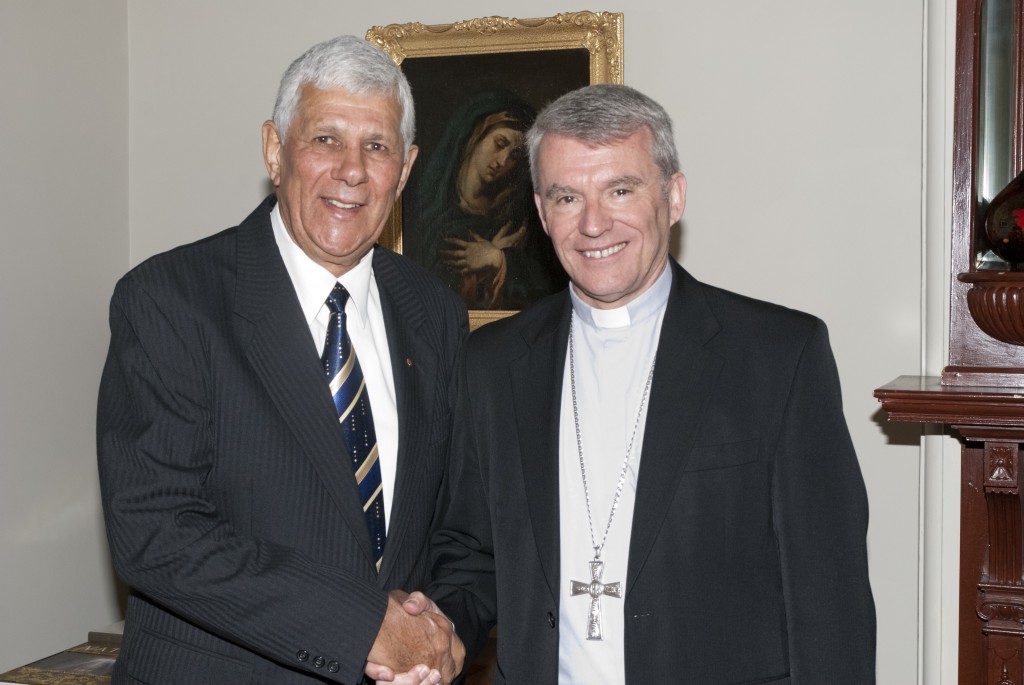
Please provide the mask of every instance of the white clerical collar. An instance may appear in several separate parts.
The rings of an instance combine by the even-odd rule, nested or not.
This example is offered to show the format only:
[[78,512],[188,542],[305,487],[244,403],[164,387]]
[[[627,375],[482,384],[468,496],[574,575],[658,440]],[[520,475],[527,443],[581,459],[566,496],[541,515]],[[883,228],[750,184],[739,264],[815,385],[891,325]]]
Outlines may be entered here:
[[595,328],[623,328],[640,322],[663,311],[667,303],[672,281],[672,272],[667,262],[663,272],[649,288],[634,300],[622,306],[611,309],[598,309],[583,301],[575,291],[575,285],[569,288],[575,314],[583,322]]
[[372,264],[373,248],[352,268],[340,277],[336,277],[323,267],[312,260],[294,241],[284,225],[278,204],[274,205],[270,216],[276,242],[296,292],[307,324],[313,321],[324,304],[336,282],[340,282],[350,294],[350,300],[355,307],[361,326],[365,327],[367,322],[367,305],[372,275]]

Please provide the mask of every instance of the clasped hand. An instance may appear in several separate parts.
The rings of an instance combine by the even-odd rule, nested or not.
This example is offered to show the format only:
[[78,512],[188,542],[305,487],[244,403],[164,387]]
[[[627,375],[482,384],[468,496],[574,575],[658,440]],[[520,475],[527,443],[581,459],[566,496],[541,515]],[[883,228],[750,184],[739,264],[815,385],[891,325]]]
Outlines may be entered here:
[[365,672],[367,676],[381,682],[393,682],[399,685],[450,683],[461,672],[465,656],[465,648],[454,631],[454,626],[434,603],[421,592],[409,594],[397,590],[390,593],[385,617],[369,655]]
[[450,238],[444,239],[452,246],[447,250],[441,250],[446,264],[455,271],[464,274],[500,270],[505,259],[503,251],[517,245],[526,232],[526,223],[522,224],[517,230],[513,231],[511,222],[504,225],[489,241],[474,232],[469,232],[469,240]]

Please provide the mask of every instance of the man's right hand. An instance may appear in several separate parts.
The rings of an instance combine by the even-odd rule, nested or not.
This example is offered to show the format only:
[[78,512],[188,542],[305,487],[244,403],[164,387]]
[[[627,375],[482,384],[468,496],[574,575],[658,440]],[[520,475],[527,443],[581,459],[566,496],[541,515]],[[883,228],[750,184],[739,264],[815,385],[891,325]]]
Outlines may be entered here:
[[450,683],[462,669],[466,649],[454,631],[453,625],[435,605],[421,593],[414,593],[407,609],[403,604],[410,597],[401,591],[392,591],[389,596],[388,606],[383,623],[368,657],[368,670],[385,665],[395,674],[408,672],[418,665],[426,665],[441,672],[442,682]]

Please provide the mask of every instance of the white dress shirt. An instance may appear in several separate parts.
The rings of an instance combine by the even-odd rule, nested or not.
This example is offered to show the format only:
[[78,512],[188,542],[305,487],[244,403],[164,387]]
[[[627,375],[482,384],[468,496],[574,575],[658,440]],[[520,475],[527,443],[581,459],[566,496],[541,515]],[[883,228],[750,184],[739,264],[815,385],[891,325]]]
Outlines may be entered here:
[[[610,310],[595,309],[582,301],[572,289],[576,397],[594,537],[592,545],[574,418],[569,359],[567,351],[560,415],[559,462],[560,550],[559,685],[624,684],[624,599],[632,520],[647,410],[646,404],[640,409],[655,353],[672,279],[668,266],[647,292],[625,306]],[[601,556],[604,566],[602,583],[619,582],[624,597],[601,597],[603,641],[587,640],[587,626],[591,601],[589,594],[570,596],[570,581],[589,582],[595,544],[601,545],[631,436],[634,440],[623,487]]]
[[[379,293],[372,271],[373,248],[356,265],[338,279],[314,261],[293,241],[280,216],[279,205],[275,206],[270,214],[276,242],[294,287],[318,355],[324,348],[330,313],[325,301],[338,281],[345,287],[350,296],[346,306],[347,330],[364,376],[373,416],[377,441],[385,510],[385,524],[388,528],[392,510],[397,461],[398,419],[393,376]],[[350,468],[343,445],[339,445],[339,468]]]

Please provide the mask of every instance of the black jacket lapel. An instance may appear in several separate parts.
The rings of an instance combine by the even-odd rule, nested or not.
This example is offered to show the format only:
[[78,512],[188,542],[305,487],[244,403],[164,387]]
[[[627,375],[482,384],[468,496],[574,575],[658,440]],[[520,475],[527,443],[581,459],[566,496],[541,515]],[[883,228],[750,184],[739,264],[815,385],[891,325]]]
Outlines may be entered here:
[[719,329],[719,324],[708,307],[699,284],[672,260],[673,282],[658,344],[657,361],[646,422],[630,543],[627,589],[634,583],[659,533],[683,472],[686,459],[695,438],[707,400],[712,392],[723,363],[722,358],[707,349],[706,344]]
[[530,329],[523,331],[528,353],[511,363],[509,369],[513,390],[513,403],[522,454],[523,476],[533,529],[543,570],[553,597],[557,603],[560,568],[559,541],[559,420],[571,300],[567,294],[552,304]]
[[374,563],[354,478],[342,461],[344,438],[319,361],[319,353],[313,344],[292,284],[274,239],[269,214],[274,202],[269,199],[245,220],[238,229],[237,289],[236,298],[236,329],[248,359],[285,421],[324,482],[370,564]]
[[398,411],[399,435],[396,479],[388,532],[388,546],[383,559],[379,580],[384,584],[395,567],[395,555],[405,552],[418,553],[418,545],[408,550],[402,541],[410,528],[410,517],[423,515],[421,488],[417,485],[423,482],[425,465],[415,457],[418,449],[430,440],[431,402],[434,395],[433,383],[438,382],[438,359],[436,353],[418,334],[425,321],[426,314],[410,285],[395,268],[396,256],[378,247],[375,251],[373,263],[386,329]]

